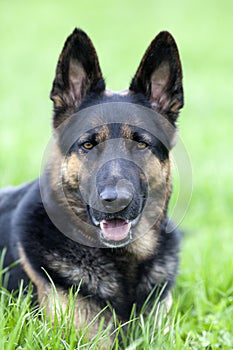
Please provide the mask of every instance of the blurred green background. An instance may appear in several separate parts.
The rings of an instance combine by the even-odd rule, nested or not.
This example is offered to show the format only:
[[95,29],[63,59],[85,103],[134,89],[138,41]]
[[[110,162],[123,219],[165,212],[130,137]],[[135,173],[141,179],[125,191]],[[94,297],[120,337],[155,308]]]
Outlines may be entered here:
[[[187,234],[182,255],[182,276],[195,275],[193,280],[206,279],[210,294],[213,287],[217,290],[230,280],[223,277],[233,271],[232,253],[233,201],[233,167],[232,163],[233,135],[233,46],[232,42],[233,30],[233,0],[154,1],[150,0],[86,1],[40,1],[12,1],[0,0],[0,7],[0,176],[0,186],[13,185],[33,179],[39,175],[43,153],[50,136],[52,104],[48,97],[54,75],[57,59],[66,38],[76,26],[85,30],[93,41],[98,53],[101,66],[109,88],[119,90],[127,87],[147,47],[156,34],[162,30],[169,30],[177,41],[183,65],[185,97],[185,106],[178,121],[182,139],[189,154],[193,170],[193,191],[191,203],[182,224]],[[208,271],[202,267],[208,265]]]

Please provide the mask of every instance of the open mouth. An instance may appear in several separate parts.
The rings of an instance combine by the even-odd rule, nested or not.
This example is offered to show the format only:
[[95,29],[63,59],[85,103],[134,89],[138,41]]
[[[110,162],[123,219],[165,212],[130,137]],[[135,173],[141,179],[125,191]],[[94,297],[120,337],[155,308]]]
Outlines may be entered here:
[[114,219],[110,220],[103,220],[100,222],[100,226],[102,237],[104,240],[111,241],[119,242],[124,240],[129,236],[131,227],[131,222],[122,220],[120,219]]
[[97,221],[92,215],[92,221],[95,226],[99,228],[99,235],[100,239],[105,246],[108,247],[121,247],[126,245],[133,239],[132,228],[136,225],[139,220],[139,217],[131,221],[120,218],[114,218],[102,219],[101,221]]

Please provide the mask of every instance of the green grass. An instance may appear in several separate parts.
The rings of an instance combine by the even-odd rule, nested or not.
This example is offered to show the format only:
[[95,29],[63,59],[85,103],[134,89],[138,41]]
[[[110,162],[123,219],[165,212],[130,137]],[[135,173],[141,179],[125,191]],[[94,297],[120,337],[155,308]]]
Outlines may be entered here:
[[[174,303],[168,317],[170,332],[164,336],[162,330],[155,332],[153,314],[132,323],[131,331],[124,346],[129,349],[212,349],[233,349],[233,287],[232,230],[233,186],[232,145],[233,126],[232,117],[233,74],[232,25],[233,2],[229,0],[220,1],[163,1],[147,0],[143,2],[135,0],[111,2],[99,0],[91,5],[84,1],[11,1],[1,0],[0,5],[0,26],[1,44],[0,67],[0,150],[0,186],[15,185],[39,176],[44,149],[50,137],[51,115],[52,105],[48,98],[57,58],[66,37],[76,25],[86,30],[93,40],[99,54],[101,65],[109,87],[116,90],[125,88],[133,75],[148,44],[160,30],[166,29],[172,32],[176,39],[180,50],[184,71],[185,107],[180,116],[179,125],[181,135],[192,165],[192,199],[181,226],[185,232],[182,248],[180,272],[173,294]],[[66,320],[53,324],[44,318],[43,311],[31,308],[31,295],[16,298],[2,288],[0,296],[0,349],[76,349],[81,338],[80,348],[98,349],[98,345],[84,345],[88,340],[77,336],[71,322],[67,328]],[[179,182],[175,175],[175,185]],[[102,337],[98,334],[96,342]]]

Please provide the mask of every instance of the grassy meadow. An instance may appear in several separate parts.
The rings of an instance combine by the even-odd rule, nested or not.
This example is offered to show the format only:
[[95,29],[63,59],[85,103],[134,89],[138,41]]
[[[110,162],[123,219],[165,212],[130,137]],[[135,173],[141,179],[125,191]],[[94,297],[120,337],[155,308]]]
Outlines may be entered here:
[[[181,200],[181,210],[185,215],[180,225],[184,232],[179,275],[173,293],[173,306],[168,316],[163,319],[160,330],[155,330],[156,318],[154,309],[148,316],[131,322],[127,337],[123,337],[124,350],[182,349],[200,350],[233,349],[233,246],[232,242],[233,214],[233,162],[232,158],[233,140],[233,56],[232,41],[233,27],[232,22],[233,4],[232,0],[212,1],[193,1],[122,0],[114,1],[98,0],[92,3],[83,1],[64,0],[56,1],[12,1],[0,0],[0,7],[0,179],[0,187],[19,184],[39,177],[44,149],[50,138],[52,104],[48,97],[54,75],[57,59],[65,39],[76,26],[85,30],[94,42],[108,87],[117,91],[127,87],[147,47],[156,34],[162,30],[169,30],[177,41],[183,65],[185,100],[185,106],[179,118],[180,135],[185,149],[188,153],[192,171],[179,178],[179,173],[185,174],[186,162],[180,165],[181,169],[174,176],[174,198],[180,197],[177,187],[185,186],[186,180],[190,184],[185,199],[193,192],[188,209]],[[72,324],[72,316],[64,315],[53,322],[45,319],[43,311],[31,308],[31,294],[25,297],[21,293],[17,299],[2,288],[0,292],[0,349],[9,350],[18,349],[99,349],[100,342],[109,336],[108,330],[101,329],[96,338],[90,342],[87,328],[77,335]],[[164,335],[167,323],[171,329]],[[113,349],[120,348],[116,342]],[[67,313],[72,311],[72,297],[71,306]]]

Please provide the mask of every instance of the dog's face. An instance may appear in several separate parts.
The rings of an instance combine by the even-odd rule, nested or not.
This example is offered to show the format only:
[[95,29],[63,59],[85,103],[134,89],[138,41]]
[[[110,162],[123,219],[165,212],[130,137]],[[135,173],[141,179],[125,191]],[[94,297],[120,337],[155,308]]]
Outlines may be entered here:
[[[103,247],[124,247],[144,233],[158,227],[165,216],[170,193],[170,172],[169,153],[176,129],[175,123],[179,110],[183,105],[182,74],[178,51],[174,40],[168,32],[162,32],[156,37],[146,52],[128,90],[118,94],[105,90],[105,86],[95,50],[89,38],[81,30],[75,30],[67,40],[59,59],[51,96],[54,103],[54,124],[56,139],[56,157],[60,159],[59,165],[54,167],[52,177],[55,190],[59,192],[62,187],[68,205],[79,220],[79,228],[84,236],[89,236],[91,241],[96,239]],[[91,229],[86,228],[87,221]]]

